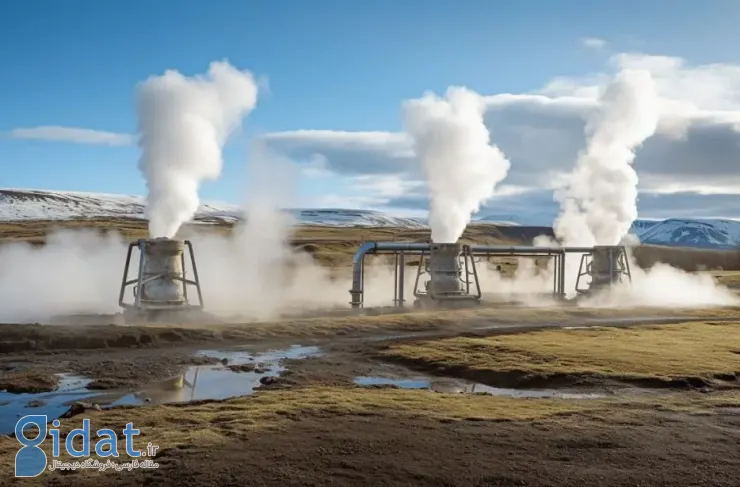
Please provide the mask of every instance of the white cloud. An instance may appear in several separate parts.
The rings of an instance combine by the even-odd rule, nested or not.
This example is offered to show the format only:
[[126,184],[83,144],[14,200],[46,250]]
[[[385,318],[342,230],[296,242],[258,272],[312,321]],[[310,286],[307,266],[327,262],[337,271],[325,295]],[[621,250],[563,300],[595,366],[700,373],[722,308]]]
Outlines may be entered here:
[[412,194],[426,203],[426,192],[424,182],[406,179],[393,175],[385,175],[369,174],[347,178],[345,186],[345,193],[341,195],[324,195],[316,202],[318,206],[337,206],[361,209],[381,209],[389,202]]
[[130,145],[134,142],[134,138],[128,134],[117,133],[87,129],[58,126],[39,126],[30,128],[18,128],[11,130],[9,134],[12,138],[51,141],[60,141],[81,144],[120,146]]
[[581,39],[582,44],[586,47],[593,49],[602,49],[607,46],[607,42],[602,39],[594,37],[588,37]]
[[[637,152],[635,167],[640,177],[640,211],[662,215],[676,207],[677,195],[699,206],[703,196],[740,195],[740,65],[724,64],[690,65],[681,58],[621,52],[608,59],[603,72],[576,77],[556,77],[537,92],[525,94],[494,94],[486,97],[486,122],[492,139],[512,162],[511,171],[498,190],[498,195],[481,214],[494,209],[505,201],[510,209],[519,201],[539,204],[545,214],[555,208],[550,192],[562,174],[573,167],[578,153],[584,146],[584,120],[597,106],[597,98],[614,72],[624,68],[643,68],[653,75],[661,101],[661,118],[658,133],[647,141]],[[324,157],[324,170],[353,179],[363,175],[382,177],[387,186],[392,179],[396,188],[403,188],[403,195],[392,196],[375,187],[363,187],[362,198],[399,208],[419,208],[427,203],[422,175],[410,142],[404,134],[388,132],[343,132],[303,130],[269,134],[266,138],[271,148],[299,162],[306,162],[318,156]],[[711,216],[699,207],[694,210],[678,205],[686,214]],[[733,210],[740,216],[740,205],[732,205]],[[705,211],[721,211],[715,205]],[[661,200],[668,206],[661,210]]]
[[309,178],[323,178],[331,176],[334,173],[329,169],[327,158],[321,154],[316,154],[306,162],[300,165],[301,174]]

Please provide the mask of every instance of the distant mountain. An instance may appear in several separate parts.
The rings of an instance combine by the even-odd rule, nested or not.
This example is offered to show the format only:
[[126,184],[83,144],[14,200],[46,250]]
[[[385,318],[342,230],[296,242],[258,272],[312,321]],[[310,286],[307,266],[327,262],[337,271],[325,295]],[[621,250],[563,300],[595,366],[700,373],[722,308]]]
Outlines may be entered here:
[[[9,189],[0,189],[0,221],[55,220],[65,220],[79,218],[144,218],[145,203],[144,198],[137,196],[57,191]],[[398,217],[376,211],[345,209],[288,209],[287,211],[301,224],[333,226],[388,226],[408,228],[425,228],[427,223],[422,219]],[[201,205],[195,217],[195,221],[210,222],[233,222],[241,219],[242,213],[240,206],[226,203],[208,202]]]
[[640,236],[652,228],[657,224],[661,223],[663,220],[653,220],[639,219],[633,222],[630,232],[635,235]]
[[473,222],[478,223],[486,223],[498,225],[517,226],[551,226],[552,222],[548,222],[546,218],[529,218],[528,216],[503,214],[489,214],[482,216],[473,218]]
[[[10,189],[0,189],[0,221],[47,220],[60,220],[95,217],[100,218],[144,218],[145,201],[142,197],[134,196],[74,192]],[[675,219],[653,220],[641,219],[634,222],[631,230],[644,244],[719,249],[740,248],[740,221],[721,219]],[[379,211],[348,209],[286,209],[299,223],[304,225],[397,227],[406,228],[427,228],[427,219],[393,216]],[[542,218],[513,215],[490,215],[474,218],[473,222],[494,225],[502,232],[519,234],[526,229],[526,235],[552,234],[552,227]],[[235,222],[243,216],[239,206],[226,203],[208,202],[201,205],[195,217],[196,222]]]
[[723,219],[668,219],[654,224],[638,235],[642,243],[654,245],[663,245],[712,249],[740,249],[740,221]]

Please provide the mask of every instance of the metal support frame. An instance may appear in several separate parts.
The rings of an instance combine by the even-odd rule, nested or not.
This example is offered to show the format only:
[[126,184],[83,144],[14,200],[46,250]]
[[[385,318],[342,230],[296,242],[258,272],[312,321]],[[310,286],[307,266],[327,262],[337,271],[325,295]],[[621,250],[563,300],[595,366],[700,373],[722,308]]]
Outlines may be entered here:
[[[144,280],[143,273],[145,266],[147,240],[141,239],[135,242],[130,243],[127,253],[119,296],[119,306],[125,309],[140,310],[159,310],[193,308],[203,309],[203,299],[192,243],[187,240],[183,241],[189,252],[193,275],[193,280],[186,279],[185,252],[181,255],[182,271],[182,276],[166,274],[157,274]],[[141,303],[141,289],[144,284],[162,277],[168,277],[183,283],[183,295],[186,304],[172,305],[153,305]],[[134,247],[139,247],[139,257],[138,274],[136,278],[128,280],[129,268]],[[188,285],[196,286],[198,298],[198,304],[189,304],[187,291]],[[125,296],[126,288],[133,285],[134,304],[125,302]]]
[[[622,282],[623,276],[626,276],[629,282],[632,282],[631,270],[625,246],[601,246],[600,248],[606,250],[609,257],[609,276],[616,276],[617,282]],[[575,289],[578,295],[587,295],[591,290],[591,285],[590,281],[584,288],[580,286],[583,277],[592,275],[592,271],[593,255],[596,248],[569,248],[568,252],[580,252],[584,251],[581,256],[579,267],[579,272],[576,280]],[[615,252],[618,254],[616,259],[611,258]],[[613,266],[616,262],[616,268]]]
[[[394,303],[400,306],[404,306],[404,284],[405,258],[410,255],[419,256],[422,260],[431,251],[431,243],[375,242],[371,241],[362,243],[353,257],[353,273],[350,306],[355,309],[364,307],[364,266],[365,256],[369,254],[375,255],[392,254],[399,256],[396,262],[394,292]],[[561,299],[565,294],[565,257],[566,249],[560,248],[538,247],[514,247],[479,245],[469,245],[467,256],[505,256],[534,258],[543,257],[554,259],[553,296]],[[477,271],[473,262],[474,274],[477,282]]]
[[[420,260],[414,292],[417,296],[419,279],[424,260],[431,251],[431,243],[375,242],[371,241],[362,243],[353,258],[353,274],[350,303],[352,308],[362,308],[364,304],[364,263],[366,255],[395,255],[395,278],[393,303],[397,306],[404,307],[404,290],[405,263],[407,256],[419,256]],[[462,247],[467,249],[465,256],[467,265],[470,257],[476,283],[478,279],[473,256],[521,257],[526,258],[544,257],[554,260],[552,294],[555,299],[565,299],[565,286],[566,254],[581,253],[581,269],[583,269],[583,262],[592,257],[595,247],[542,247],[471,245]],[[619,252],[617,273],[621,276],[626,276],[631,283],[631,271],[625,246],[609,246],[613,252]],[[576,289],[578,289],[582,277],[589,274],[591,270],[587,267],[584,273],[580,270],[576,282]],[[471,272],[469,267],[465,272]],[[613,274],[615,269],[609,269]]]
[[493,256],[504,257],[542,258],[553,259],[554,263],[553,272],[553,284],[552,293],[554,298],[561,299],[565,297],[565,257],[567,250],[563,248],[543,247],[507,247],[478,245],[474,245],[470,247],[473,254],[488,257]]

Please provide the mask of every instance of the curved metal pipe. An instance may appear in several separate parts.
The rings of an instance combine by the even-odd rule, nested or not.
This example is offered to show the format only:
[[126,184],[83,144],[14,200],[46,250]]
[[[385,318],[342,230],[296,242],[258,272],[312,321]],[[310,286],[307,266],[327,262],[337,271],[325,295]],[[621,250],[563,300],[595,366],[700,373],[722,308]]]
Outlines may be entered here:
[[365,255],[379,251],[426,251],[430,250],[430,243],[410,243],[388,242],[378,242],[370,241],[362,244],[353,256],[353,267],[352,288],[350,291],[352,308],[358,308],[362,307],[364,299],[363,295],[364,293],[363,265]]

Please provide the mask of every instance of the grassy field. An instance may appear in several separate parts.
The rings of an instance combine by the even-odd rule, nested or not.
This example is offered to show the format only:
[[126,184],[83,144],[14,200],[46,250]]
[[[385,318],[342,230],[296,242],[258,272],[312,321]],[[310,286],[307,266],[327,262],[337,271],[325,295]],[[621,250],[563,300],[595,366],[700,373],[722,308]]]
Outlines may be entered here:
[[[351,264],[351,258],[360,243],[367,240],[388,241],[429,241],[429,231],[394,228],[362,227],[326,227],[309,225],[296,228],[291,240],[294,247],[312,255],[315,260],[326,266],[345,266]],[[14,242],[23,241],[35,244],[43,244],[46,235],[55,229],[97,229],[102,233],[113,231],[120,233],[124,238],[131,240],[147,237],[146,221],[135,219],[84,219],[64,221],[37,221],[0,223],[0,242]],[[740,271],[740,252],[706,250],[653,246],[639,246],[634,253],[639,266],[648,267],[658,262],[664,262],[688,271],[705,270]],[[469,225],[461,240],[466,243],[501,245],[531,245],[533,238],[542,234],[552,235],[552,230],[544,227],[527,227],[485,225]],[[181,229],[179,238],[191,238],[200,233],[212,233],[228,235],[234,230],[231,224],[200,223],[188,224]],[[511,259],[497,259],[506,265]],[[407,265],[415,265],[412,260]]]
[[[163,447],[164,458],[157,461],[172,462],[178,455],[197,454],[206,464],[217,465],[216,459],[210,464],[208,452],[232,449],[238,444],[246,445],[266,435],[278,437],[296,424],[311,425],[325,425],[332,421],[343,424],[348,429],[370,421],[381,429],[391,425],[413,424],[414,420],[422,420],[424,427],[418,434],[441,427],[446,423],[457,423],[466,428],[471,424],[480,424],[492,429],[502,422],[536,426],[545,430],[579,425],[583,435],[589,431],[587,425],[596,422],[619,420],[624,424],[639,423],[643,414],[659,411],[712,415],[717,408],[740,404],[740,395],[730,392],[708,397],[677,398],[670,394],[659,399],[643,398],[629,402],[604,400],[570,401],[543,399],[530,400],[474,395],[439,394],[427,391],[326,387],[307,387],[293,390],[276,390],[249,397],[217,402],[136,407],[121,407],[107,411],[89,411],[84,414],[96,428],[109,428],[120,433],[126,424],[132,422],[142,433],[135,438],[134,446],[142,451],[148,442]],[[13,459],[18,449],[17,440],[0,436],[0,477],[9,479],[13,474]],[[86,479],[95,479],[105,485],[114,473],[89,470],[74,473],[73,483]],[[61,437],[65,438],[71,429],[80,427],[81,416],[61,420]],[[23,481],[29,485],[44,485],[51,474],[47,473],[40,478]],[[373,447],[372,443],[359,453],[371,457],[380,445]],[[44,442],[43,447],[50,457],[51,442]],[[118,451],[125,452],[125,443],[119,439]],[[330,455],[335,453],[316,451],[309,454]],[[72,461],[64,452],[59,460]],[[288,461],[295,463],[299,460],[292,455]],[[81,440],[74,444],[80,449]]]
[[449,370],[465,376],[481,378],[513,375],[512,379],[525,381],[531,377],[541,380],[561,376],[587,376],[631,380],[653,379],[662,380],[696,378],[711,380],[720,377],[732,379],[740,372],[740,322],[692,322],[674,325],[634,327],[629,329],[607,328],[538,331],[494,337],[456,337],[447,339],[390,345],[379,353],[381,357],[409,363],[422,368],[442,371]]
[[[116,431],[122,431],[126,423],[133,422],[142,432],[134,446],[140,449],[148,442],[175,450],[188,448],[194,445],[202,449],[238,440],[247,440],[258,430],[270,430],[277,435],[283,423],[331,417],[424,418],[443,422],[456,421],[525,421],[555,419],[559,416],[578,414],[601,417],[615,408],[608,400],[570,401],[544,399],[530,400],[472,395],[436,394],[428,391],[325,387],[310,387],[293,390],[279,390],[259,394],[249,398],[238,398],[225,401],[198,403],[187,405],[162,405],[146,407],[121,407],[108,411],[89,411],[84,414],[98,428],[110,428]],[[19,446],[14,439],[0,436],[0,476],[7,479],[12,476],[13,460]],[[672,397],[663,397],[660,402],[662,408],[668,410],[690,406],[691,411],[710,410],[719,404],[718,399],[693,398],[690,402],[676,403]],[[61,433],[63,439],[71,429],[80,426],[78,417],[62,420]],[[631,404],[635,411],[649,407],[658,401],[643,400]],[[726,394],[721,401],[722,405],[734,404],[740,399],[734,394]],[[126,451],[123,441],[118,442],[119,451]],[[44,446],[49,454],[52,446],[47,441]],[[60,459],[67,462],[71,459],[64,455]],[[94,470],[83,474],[97,474]],[[630,408],[625,402],[621,407]]]
[[740,288],[740,271],[725,270],[721,271],[710,271],[710,274],[714,277],[717,282],[730,288],[734,288],[735,289]]
[[[126,423],[133,422],[142,432],[134,446],[141,449],[149,442],[173,450],[190,448],[207,449],[240,440],[247,440],[259,430],[270,430],[277,434],[283,424],[295,421],[309,422],[313,418],[342,417],[349,416],[406,419],[417,417],[439,421],[472,420],[533,420],[560,414],[598,408],[598,404],[590,403],[582,404],[551,400],[523,402],[510,398],[492,398],[473,395],[441,395],[426,391],[323,387],[311,387],[294,390],[282,390],[219,402],[184,405],[163,405],[150,407],[122,408],[102,412],[90,411],[84,414],[98,428],[109,428],[121,432]],[[18,448],[17,440],[0,436],[0,478],[11,478],[13,474],[13,460]],[[72,429],[80,426],[79,418],[63,419],[62,438]],[[85,471],[83,475],[111,475],[92,471]],[[125,443],[119,440],[118,451],[125,451]],[[49,457],[51,452],[51,442],[44,443]],[[71,461],[70,456],[61,456],[61,461]]]

